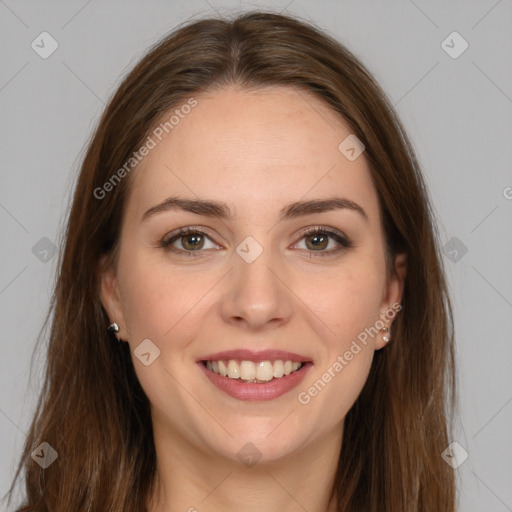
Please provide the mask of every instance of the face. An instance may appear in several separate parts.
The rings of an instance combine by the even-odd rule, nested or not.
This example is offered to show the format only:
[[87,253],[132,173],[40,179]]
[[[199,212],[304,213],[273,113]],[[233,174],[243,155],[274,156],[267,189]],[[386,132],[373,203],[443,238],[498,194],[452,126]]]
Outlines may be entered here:
[[[393,304],[400,302],[404,273],[386,281],[385,247],[377,196],[364,155],[350,160],[337,148],[352,131],[337,114],[309,93],[284,87],[271,87],[252,92],[229,89],[194,96],[198,103],[158,142],[132,174],[121,232],[119,257],[115,271],[105,271],[102,282],[102,301],[111,319],[120,325],[118,337],[129,342],[137,376],[151,403],[155,434],[168,439],[170,451],[185,446],[205,457],[222,457],[236,461],[240,455],[257,449],[262,462],[276,460],[341,436],[344,417],[357,398],[367,378],[374,353],[386,345],[378,328],[392,325]],[[222,203],[226,209],[195,206],[189,209],[167,200],[171,198]],[[290,204],[337,199],[328,209]]]

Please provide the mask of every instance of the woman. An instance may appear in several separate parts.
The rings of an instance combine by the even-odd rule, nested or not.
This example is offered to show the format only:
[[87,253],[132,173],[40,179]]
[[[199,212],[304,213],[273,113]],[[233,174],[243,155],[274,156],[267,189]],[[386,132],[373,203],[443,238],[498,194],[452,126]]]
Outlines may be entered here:
[[284,15],[255,12],[228,19],[205,19],[182,26],[154,47],[124,80],[106,108],[85,155],[69,217],[54,300],[45,384],[16,475],[26,472],[26,502],[18,511],[61,511],[288,510],[368,512],[455,511],[454,471],[440,456],[450,442],[450,414],[453,407],[454,372],[452,315],[429,198],[411,144],[387,99],[370,74],[347,49],[311,25]]

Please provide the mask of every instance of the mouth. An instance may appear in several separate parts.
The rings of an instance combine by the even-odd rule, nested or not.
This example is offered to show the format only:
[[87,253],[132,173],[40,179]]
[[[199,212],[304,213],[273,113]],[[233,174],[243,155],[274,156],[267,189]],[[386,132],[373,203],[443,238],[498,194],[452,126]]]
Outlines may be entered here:
[[270,400],[280,396],[297,386],[309,369],[313,366],[313,362],[306,357],[284,351],[272,350],[257,352],[246,350],[237,350],[213,354],[196,361],[211,383],[225,393],[239,400]]

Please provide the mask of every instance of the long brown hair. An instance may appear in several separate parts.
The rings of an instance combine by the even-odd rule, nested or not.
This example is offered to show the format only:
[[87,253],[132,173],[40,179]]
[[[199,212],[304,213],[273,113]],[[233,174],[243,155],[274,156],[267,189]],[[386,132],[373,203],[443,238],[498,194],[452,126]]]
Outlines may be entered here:
[[[114,264],[130,176],[120,179],[102,199],[97,192],[145,141],[162,114],[202,92],[233,84],[245,89],[275,85],[292,86],[315,94],[343,117],[366,147],[365,154],[378,195],[389,256],[407,252],[408,268],[402,300],[403,309],[393,323],[393,342],[384,350],[376,352],[368,380],[346,419],[335,487],[340,512],[453,512],[455,508],[455,484],[453,471],[440,456],[449,443],[455,396],[455,379],[452,312],[443,269],[433,211],[413,148],[389,101],[368,71],[348,49],[313,25],[293,17],[258,11],[227,18],[203,19],[186,23],[155,45],[122,82],[105,109],[87,149],[77,183],[58,262],[59,270],[47,322],[53,312],[47,350],[44,384],[9,496],[23,468],[25,479],[25,501],[19,512],[143,511],[155,478],[156,459],[148,399],[136,378],[127,342],[118,346],[106,330],[109,320],[100,302],[99,259],[106,253]],[[44,470],[30,455],[44,441],[59,453],[57,459]]]

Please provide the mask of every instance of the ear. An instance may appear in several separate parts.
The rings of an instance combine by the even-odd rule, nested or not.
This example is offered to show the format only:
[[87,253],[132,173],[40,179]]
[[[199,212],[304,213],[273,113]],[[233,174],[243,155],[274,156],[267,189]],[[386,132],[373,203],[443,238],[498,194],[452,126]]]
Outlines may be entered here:
[[126,340],[127,338],[126,324],[123,313],[117,281],[114,269],[107,265],[107,255],[103,255],[100,259],[100,300],[109,318],[109,325],[115,322],[119,327],[119,331],[116,335],[117,339]]
[[[398,312],[396,309],[396,305],[401,303],[406,275],[407,273],[407,253],[400,253],[395,256],[394,263],[394,271],[386,286],[386,287],[381,305],[381,319],[387,328],[391,330],[391,326]],[[383,340],[382,336],[378,336],[376,340],[375,349],[377,350],[384,347],[387,343]],[[394,312],[396,315],[391,318],[385,314],[390,311]]]

